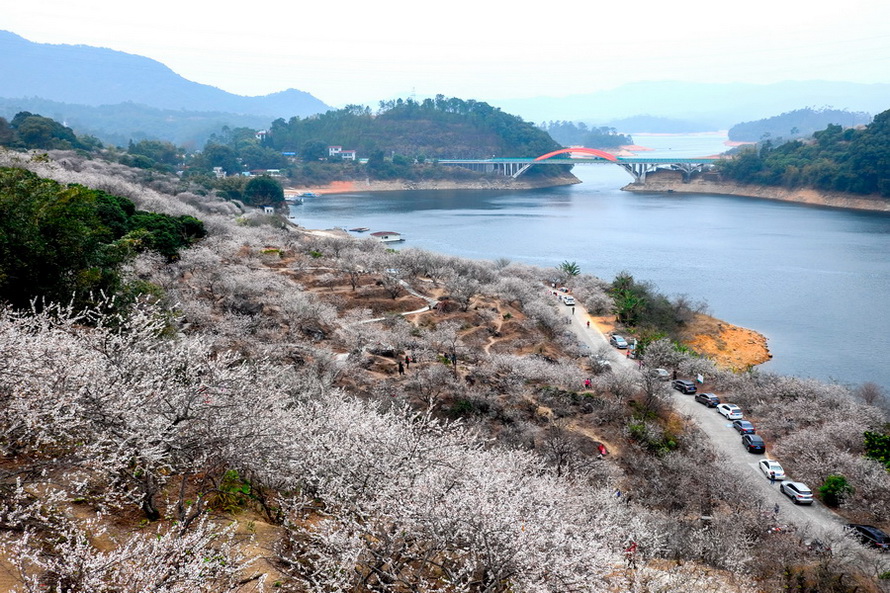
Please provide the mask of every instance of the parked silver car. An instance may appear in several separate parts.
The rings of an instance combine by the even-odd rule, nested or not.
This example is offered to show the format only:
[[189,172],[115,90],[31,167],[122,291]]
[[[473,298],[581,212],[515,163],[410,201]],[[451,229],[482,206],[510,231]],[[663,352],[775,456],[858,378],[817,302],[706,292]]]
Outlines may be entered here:
[[626,349],[628,346],[627,341],[620,335],[616,334],[612,334],[610,338],[610,344],[620,349]]
[[783,481],[780,485],[780,491],[791,499],[796,504],[813,504],[813,494],[807,485],[801,482],[789,481]]

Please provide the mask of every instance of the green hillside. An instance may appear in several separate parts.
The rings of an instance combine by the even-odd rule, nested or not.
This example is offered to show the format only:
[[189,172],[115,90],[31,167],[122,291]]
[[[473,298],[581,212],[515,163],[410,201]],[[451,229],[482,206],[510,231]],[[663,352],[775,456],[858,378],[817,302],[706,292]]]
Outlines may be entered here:
[[310,143],[319,142],[357,150],[360,155],[368,155],[381,150],[387,155],[400,154],[415,158],[485,158],[495,156],[535,157],[560,147],[547,133],[532,124],[483,102],[439,96],[416,103],[413,99],[381,102],[379,111],[374,115],[368,107],[355,105],[303,119],[295,117],[286,122],[282,118],[273,122],[267,141],[268,145],[278,150],[300,152]]
[[861,129],[845,128],[839,125],[830,125],[825,129],[814,134],[812,141],[793,141],[775,147],[768,141],[757,150],[747,150],[730,160],[722,161],[720,167],[723,175],[738,182],[793,187],[811,187],[822,190],[890,196],[890,109],[876,116],[871,124]]

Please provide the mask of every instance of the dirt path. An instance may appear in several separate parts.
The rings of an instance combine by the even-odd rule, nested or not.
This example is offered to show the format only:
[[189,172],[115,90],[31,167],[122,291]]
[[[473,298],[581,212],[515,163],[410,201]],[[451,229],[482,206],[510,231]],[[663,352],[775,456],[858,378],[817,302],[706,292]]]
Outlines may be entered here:
[[486,344],[483,347],[483,351],[489,356],[491,347],[502,339],[501,333],[504,322],[504,314],[502,309],[498,306],[498,317],[496,323],[496,328],[493,334],[487,338]]
[[609,455],[617,455],[621,453],[621,449],[613,444],[612,442],[607,441],[595,432],[594,432],[590,426],[581,425],[577,420],[574,420],[566,427],[571,431],[584,436],[595,442],[604,444],[607,450]]

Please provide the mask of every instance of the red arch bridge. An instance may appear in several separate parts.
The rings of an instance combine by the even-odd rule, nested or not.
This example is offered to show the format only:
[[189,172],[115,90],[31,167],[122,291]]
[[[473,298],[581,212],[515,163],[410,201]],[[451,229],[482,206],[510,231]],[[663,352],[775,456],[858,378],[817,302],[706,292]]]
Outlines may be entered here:
[[[647,174],[659,169],[679,170],[683,175],[684,180],[688,180],[691,174],[711,168],[719,157],[675,158],[618,157],[607,152],[595,149],[575,147],[562,149],[534,158],[501,158],[479,159],[438,159],[438,164],[450,166],[458,166],[481,172],[499,174],[510,177],[517,178],[534,166],[563,165],[614,164],[622,167],[632,176],[637,183],[644,182]],[[590,157],[572,158],[563,155],[582,153]]]

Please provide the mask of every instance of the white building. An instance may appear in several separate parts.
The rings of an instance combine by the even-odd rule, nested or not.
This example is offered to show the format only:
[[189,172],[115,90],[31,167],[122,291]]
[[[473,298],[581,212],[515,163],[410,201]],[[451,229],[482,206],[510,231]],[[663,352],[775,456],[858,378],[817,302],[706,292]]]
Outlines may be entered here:
[[329,146],[328,149],[330,157],[337,156],[344,160],[350,160],[355,161],[357,157],[356,150],[348,149],[344,150],[341,146]]

